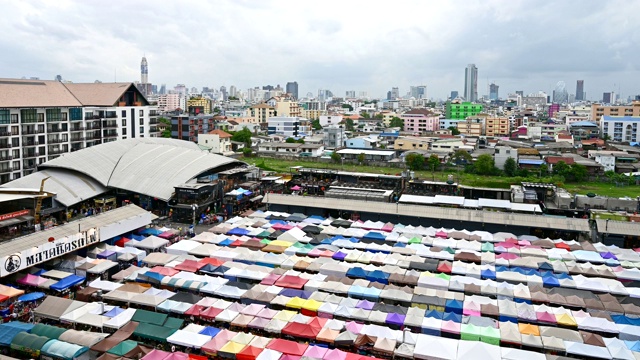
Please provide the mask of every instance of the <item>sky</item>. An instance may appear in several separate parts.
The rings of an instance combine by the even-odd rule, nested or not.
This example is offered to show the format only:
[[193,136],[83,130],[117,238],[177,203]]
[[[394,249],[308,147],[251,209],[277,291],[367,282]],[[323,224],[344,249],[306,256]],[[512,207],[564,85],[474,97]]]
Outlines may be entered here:
[[453,89],[463,93],[465,67],[472,62],[478,67],[478,94],[488,94],[488,84],[494,82],[500,86],[500,97],[521,89],[526,94],[541,91],[551,93],[558,81],[565,81],[568,93],[575,93],[576,79],[584,80],[588,100],[601,100],[603,92],[615,91],[625,97],[640,94],[640,20],[640,1],[611,0],[543,1],[535,0],[383,1],[272,1],[268,0],[94,1],[22,1],[0,0],[4,16],[0,26],[0,78],[35,77],[52,80],[57,74],[73,82],[140,81],[140,60],[144,54],[149,62],[149,82],[167,85],[168,90],[179,83],[198,88],[235,85],[239,89],[298,81],[300,97],[328,88],[337,96],[344,96],[346,90],[365,91],[372,97],[385,97],[390,87],[399,87],[400,95],[407,94],[410,85],[427,85],[427,97],[444,100]]

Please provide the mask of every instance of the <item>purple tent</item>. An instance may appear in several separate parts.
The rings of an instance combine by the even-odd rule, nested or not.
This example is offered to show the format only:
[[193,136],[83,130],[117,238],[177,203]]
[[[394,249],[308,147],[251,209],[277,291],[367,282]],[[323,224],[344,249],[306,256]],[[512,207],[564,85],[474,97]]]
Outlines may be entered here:
[[279,294],[285,296],[293,298],[294,297],[298,297],[306,300],[307,299],[313,294],[313,291],[307,291],[295,289],[288,288],[284,288]]
[[335,253],[334,253],[332,257],[335,260],[344,261],[345,257],[346,259],[347,254],[340,251],[339,251]]
[[358,308],[366,310],[372,310],[375,304],[374,302],[371,302],[367,300],[361,300],[357,303],[356,308]]
[[395,313],[389,313],[387,316],[385,323],[389,325],[394,325],[400,327],[404,325],[404,323],[406,316],[404,315],[399,314]]
[[613,253],[609,252],[604,252],[600,254],[603,259],[610,259],[617,260],[617,258]]

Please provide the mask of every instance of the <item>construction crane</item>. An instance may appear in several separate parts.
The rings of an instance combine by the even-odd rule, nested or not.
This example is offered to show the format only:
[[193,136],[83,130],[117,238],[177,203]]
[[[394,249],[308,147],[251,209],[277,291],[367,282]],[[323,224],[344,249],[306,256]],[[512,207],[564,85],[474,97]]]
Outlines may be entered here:
[[42,205],[42,202],[43,198],[47,196],[48,194],[44,192],[44,186],[45,182],[51,177],[47,177],[42,179],[39,191],[36,202],[35,212],[34,216],[35,224],[39,224],[40,222],[40,213]]

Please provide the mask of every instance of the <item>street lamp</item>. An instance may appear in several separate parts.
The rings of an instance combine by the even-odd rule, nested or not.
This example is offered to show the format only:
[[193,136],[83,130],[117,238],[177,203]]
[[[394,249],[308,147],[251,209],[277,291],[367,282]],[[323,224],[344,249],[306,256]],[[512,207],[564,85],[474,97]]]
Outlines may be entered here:
[[198,209],[198,205],[194,203],[194,204],[191,205],[192,213],[192,220],[194,231],[195,233],[196,217],[196,210]]

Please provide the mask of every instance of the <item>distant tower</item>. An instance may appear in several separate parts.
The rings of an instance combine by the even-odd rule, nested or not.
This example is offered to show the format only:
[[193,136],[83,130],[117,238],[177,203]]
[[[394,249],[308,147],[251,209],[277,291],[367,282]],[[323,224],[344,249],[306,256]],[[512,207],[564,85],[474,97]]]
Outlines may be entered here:
[[293,98],[298,99],[298,83],[294,81],[295,82],[287,82],[286,87],[286,92],[290,94]]
[[141,83],[143,84],[147,84],[148,82],[148,65],[146,57],[143,56],[141,62]]
[[585,100],[584,91],[584,80],[577,80],[576,89],[575,99],[576,101],[580,101]]
[[56,75],[55,80],[59,82],[62,82],[62,76],[60,75]]
[[478,70],[475,64],[469,64],[465,69],[465,80],[464,97],[466,101],[473,102],[477,101],[478,97],[477,87],[478,75]]
[[499,85],[495,84],[496,83],[491,83],[489,86],[489,94],[490,92],[489,99],[492,100],[498,100],[499,96]]

